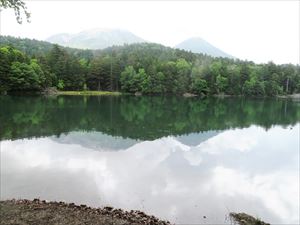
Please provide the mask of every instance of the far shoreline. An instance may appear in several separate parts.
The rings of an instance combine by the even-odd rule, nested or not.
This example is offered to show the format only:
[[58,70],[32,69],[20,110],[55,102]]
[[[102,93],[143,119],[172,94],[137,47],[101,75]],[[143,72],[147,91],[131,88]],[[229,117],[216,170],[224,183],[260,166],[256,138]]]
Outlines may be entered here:
[[124,95],[123,93],[119,92],[102,91],[58,91],[52,94],[53,95],[64,95],[81,96],[115,96]]
[[187,98],[201,97],[199,98],[208,97],[215,97],[219,98],[236,97],[261,98],[274,98],[289,99],[300,100],[300,93],[298,93],[287,95],[266,96],[255,96],[235,95],[222,94],[206,95],[199,95],[191,93],[175,94],[153,95],[138,93],[129,93],[110,91],[86,91],[82,90],[84,91],[58,91],[54,93],[50,93],[50,95],[59,95],[80,96],[119,96],[123,95],[138,96],[181,96]]
[[123,95],[132,96],[137,96],[135,97],[144,96],[181,96],[185,98],[204,98],[208,97],[225,98],[235,97],[250,98],[261,98],[259,99],[268,98],[290,99],[300,101],[300,93],[289,94],[287,95],[264,96],[241,95],[234,95],[226,94],[222,93],[209,95],[210,94],[196,94],[187,92],[185,93],[179,93],[151,94],[144,94],[140,92],[132,93],[123,92],[117,91],[108,91],[86,90],[70,90],[62,91],[55,88],[49,88],[39,92],[31,92],[33,91],[25,92],[0,92],[0,96],[21,95],[29,95],[54,96],[125,96]]

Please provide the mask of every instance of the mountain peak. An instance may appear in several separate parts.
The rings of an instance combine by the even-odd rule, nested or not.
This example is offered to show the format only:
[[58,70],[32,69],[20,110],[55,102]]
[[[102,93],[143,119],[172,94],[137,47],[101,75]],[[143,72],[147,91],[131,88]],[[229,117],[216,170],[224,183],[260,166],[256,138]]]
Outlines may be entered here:
[[215,57],[220,57],[235,58],[214,46],[202,38],[200,37],[193,37],[188,39],[187,39],[175,46],[175,48],[177,48],[193,52],[194,53],[200,53],[209,55]]
[[119,45],[136,43],[145,42],[143,39],[126,30],[119,29],[101,28],[94,28],[92,29],[84,30],[78,33],[73,34],[63,33],[54,35],[46,39],[46,41],[68,47],[88,49],[101,49],[115,45]]

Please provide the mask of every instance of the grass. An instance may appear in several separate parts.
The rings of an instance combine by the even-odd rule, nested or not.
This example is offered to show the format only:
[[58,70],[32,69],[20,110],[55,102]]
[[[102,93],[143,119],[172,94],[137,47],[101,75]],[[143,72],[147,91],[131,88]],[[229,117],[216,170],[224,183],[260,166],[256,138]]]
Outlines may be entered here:
[[60,95],[65,95],[82,96],[82,95],[89,96],[117,96],[122,94],[121,92],[117,92],[101,91],[58,91],[57,94]]

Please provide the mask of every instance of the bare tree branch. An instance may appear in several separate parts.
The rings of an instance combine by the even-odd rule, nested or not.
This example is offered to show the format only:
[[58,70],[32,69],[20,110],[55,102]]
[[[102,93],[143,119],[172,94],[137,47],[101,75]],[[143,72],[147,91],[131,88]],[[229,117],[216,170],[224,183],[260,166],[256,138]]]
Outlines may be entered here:
[[13,9],[16,17],[17,22],[20,24],[22,24],[23,20],[22,15],[22,13],[24,13],[26,18],[27,22],[30,22],[30,14],[27,10],[27,8],[25,2],[21,0],[0,0],[0,8],[4,8],[5,9],[9,8]]

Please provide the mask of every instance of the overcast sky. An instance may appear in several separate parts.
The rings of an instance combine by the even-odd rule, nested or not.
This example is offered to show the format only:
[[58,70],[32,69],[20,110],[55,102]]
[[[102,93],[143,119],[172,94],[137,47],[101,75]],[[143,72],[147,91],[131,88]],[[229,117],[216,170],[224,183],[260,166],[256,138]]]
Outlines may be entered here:
[[12,10],[5,10],[1,12],[1,35],[8,35],[33,38],[42,40],[56,33],[74,33],[93,28],[118,28],[128,30],[148,41],[160,43],[171,47],[190,37],[201,37],[222,50],[238,58],[252,60],[256,62],[267,62],[271,60],[277,63],[299,63],[299,25],[299,19],[300,1],[191,1],[126,1],[26,1],[28,8],[32,15],[30,24],[25,23],[21,25],[17,24]]

